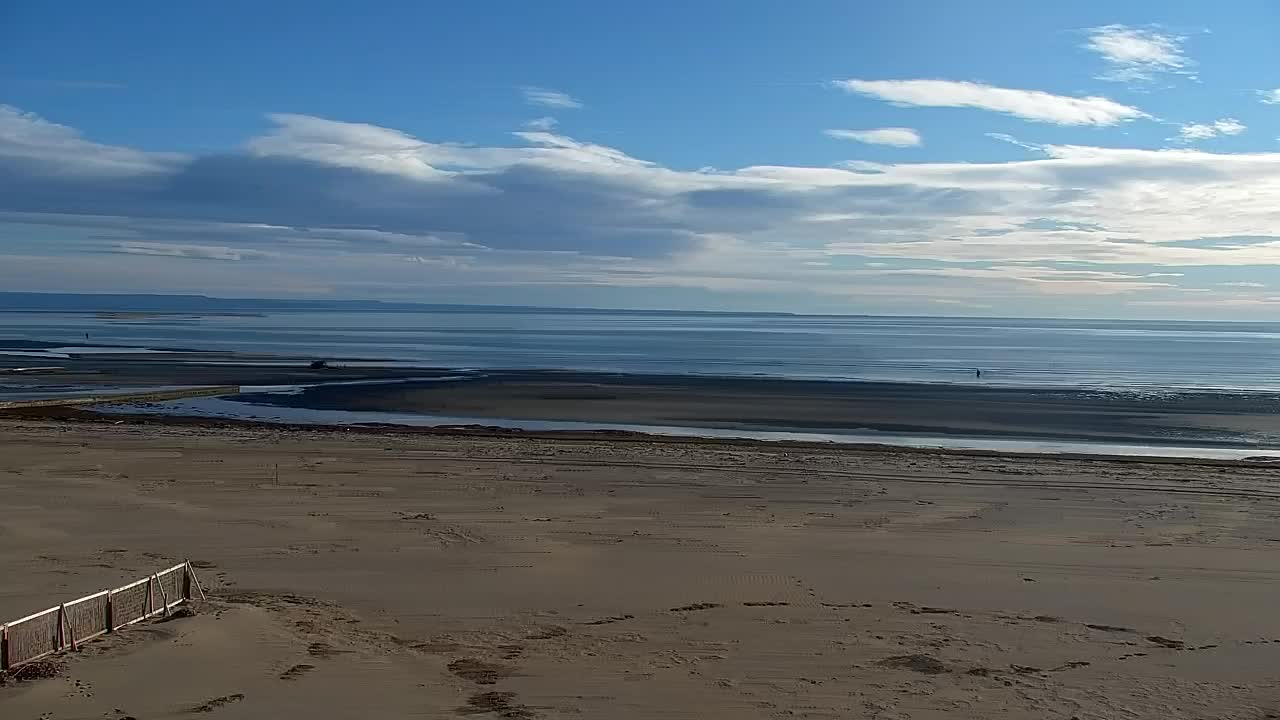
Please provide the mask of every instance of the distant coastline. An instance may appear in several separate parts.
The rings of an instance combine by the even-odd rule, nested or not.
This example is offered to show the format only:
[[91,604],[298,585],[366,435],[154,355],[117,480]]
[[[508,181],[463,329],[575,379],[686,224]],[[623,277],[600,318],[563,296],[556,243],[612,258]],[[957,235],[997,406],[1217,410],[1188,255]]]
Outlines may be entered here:
[[198,295],[9,292],[0,291],[0,312],[80,312],[98,314],[184,314],[194,312],[200,314],[232,314],[293,311],[458,312],[609,314],[714,316],[721,315],[768,317],[792,317],[798,313],[778,311],[731,311],[675,309],[642,309],[437,303],[367,300],[325,300],[262,298],[229,298]]
[[1155,325],[1248,328],[1278,327],[1278,322],[1250,320],[1178,320],[1126,317],[1031,316],[1012,314],[964,314],[946,315],[845,313],[756,310],[603,307],[599,306],[519,305],[472,303],[438,303],[419,301],[392,301],[357,299],[307,299],[252,297],[239,298],[183,294],[25,292],[0,291],[0,313],[23,312],[61,312],[98,314],[124,313],[226,315],[260,314],[275,312],[376,312],[399,313],[432,312],[461,313],[563,314],[714,317],[893,319],[952,319],[956,320],[1037,321],[1052,324],[1086,323],[1104,326],[1137,322]]

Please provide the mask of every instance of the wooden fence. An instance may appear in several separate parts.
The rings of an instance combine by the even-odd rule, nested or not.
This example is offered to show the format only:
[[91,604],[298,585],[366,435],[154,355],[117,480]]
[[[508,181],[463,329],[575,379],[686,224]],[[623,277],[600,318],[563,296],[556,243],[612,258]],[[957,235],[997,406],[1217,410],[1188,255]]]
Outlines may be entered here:
[[8,670],[27,662],[69,649],[76,650],[81,643],[149,618],[168,614],[176,607],[193,599],[193,593],[203,599],[204,594],[189,562],[184,562],[119,588],[101,591],[48,609],[0,626],[0,670]]

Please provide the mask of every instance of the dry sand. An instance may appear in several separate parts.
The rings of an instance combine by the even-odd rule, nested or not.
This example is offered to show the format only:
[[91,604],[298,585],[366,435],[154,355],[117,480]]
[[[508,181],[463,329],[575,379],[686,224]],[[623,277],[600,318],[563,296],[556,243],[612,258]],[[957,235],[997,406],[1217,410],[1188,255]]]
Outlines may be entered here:
[[561,718],[1280,718],[1280,469],[1228,464],[1132,462],[620,440],[558,440],[9,421],[0,423],[0,618],[13,618],[190,557],[214,597],[194,617],[134,628],[67,656],[61,677],[0,686],[1,718],[388,718],[392,717]]

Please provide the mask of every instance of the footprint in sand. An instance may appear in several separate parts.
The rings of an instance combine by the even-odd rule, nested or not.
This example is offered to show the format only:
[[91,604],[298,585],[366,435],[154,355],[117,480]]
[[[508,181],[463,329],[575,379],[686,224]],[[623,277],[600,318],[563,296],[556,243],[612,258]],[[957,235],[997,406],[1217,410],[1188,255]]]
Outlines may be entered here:
[[315,669],[315,666],[310,664],[296,664],[287,670],[279,676],[280,680],[290,681],[295,680],[310,671]]
[[205,713],[212,712],[226,705],[242,701],[246,696],[242,693],[234,693],[234,694],[218,697],[191,708],[189,712],[196,713]]
[[1091,629],[1105,632],[1124,633],[1135,634],[1137,631],[1131,628],[1102,624],[1098,624],[1084,623],[1084,627]]
[[525,640],[547,640],[559,637],[568,634],[568,629],[558,626],[547,626],[545,628],[529,634],[525,636]]
[[501,679],[512,675],[514,670],[511,666],[486,662],[472,658],[463,658],[452,662],[447,666],[450,672],[457,676],[468,680],[479,685],[494,685]]
[[335,648],[327,643],[323,642],[313,642],[308,647],[308,654],[314,657],[325,658],[350,652],[349,650],[344,650]]
[[693,604],[672,608],[671,607],[670,612],[685,612],[698,611],[712,609],[721,607],[721,605],[717,603],[695,603]]
[[605,625],[632,619],[635,617],[630,614],[623,614],[625,615],[611,616],[595,620],[585,622],[582,624],[589,626]]
[[894,656],[878,661],[877,664],[885,667],[906,669],[925,674],[936,675],[950,672],[950,668],[939,660],[931,656],[922,654],[912,654],[908,655]]
[[496,647],[503,652],[502,659],[509,660],[514,660],[520,658],[524,652],[524,648],[522,646],[515,644],[503,644]]
[[461,715],[493,714],[499,717],[511,720],[530,720],[536,717],[533,708],[517,703],[515,692],[495,692],[478,693],[470,697],[467,705],[456,710]]

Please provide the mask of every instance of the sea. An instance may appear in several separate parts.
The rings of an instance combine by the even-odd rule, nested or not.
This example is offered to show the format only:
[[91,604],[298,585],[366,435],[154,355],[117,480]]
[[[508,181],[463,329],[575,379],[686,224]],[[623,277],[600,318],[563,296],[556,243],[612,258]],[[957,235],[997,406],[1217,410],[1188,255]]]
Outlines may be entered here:
[[[391,306],[349,303],[220,302],[211,308],[186,299],[171,304],[151,296],[141,305],[83,302],[84,308],[7,307],[0,292],[0,365],[50,366],[63,359],[106,355],[192,362],[232,364],[298,366],[299,362],[321,359],[334,366],[443,369],[465,374],[528,370],[963,385],[1028,389],[1014,402],[1034,402],[1034,390],[1073,390],[1078,397],[1123,395],[1144,404],[1201,393],[1258,398],[1253,407],[1280,407],[1280,323],[859,316],[454,306]],[[667,434],[1045,452],[1096,452],[1204,457],[1250,457],[1280,454],[1280,440],[1271,429],[1256,427],[1216,431],[1202,443],[1100,447],[1063,438],[974,437],[893,435],[857,426],[830,433],[798,432],[801,428],[681,427],[575,422],[562,418],[543,421],[309,409],[262,401],[262,393],[297,393],[298,387],[243,388],[238,396],[102,406],[103,411],[231,417],[269,422],[384,423],[411,425],[497,425],[530,430],[622,430]],[[37,385],[0,378],[0,400],[28,400],[87,393],[84,387]],[[120,393],[170,389],[121,387]]]
[[96,352],[210,351],[268,356],[319,358],[340,362],[465,369],[543,369],[653,374],[671,374],[1114,389],[1135,391],[1196,390],[1280,391],[1280,323],[920,317],[891,317],[512,308],[439,307],[417,310],[325,309],[254,310],[251,305],[237,312],[0,311],[0,355],[47,358]]

